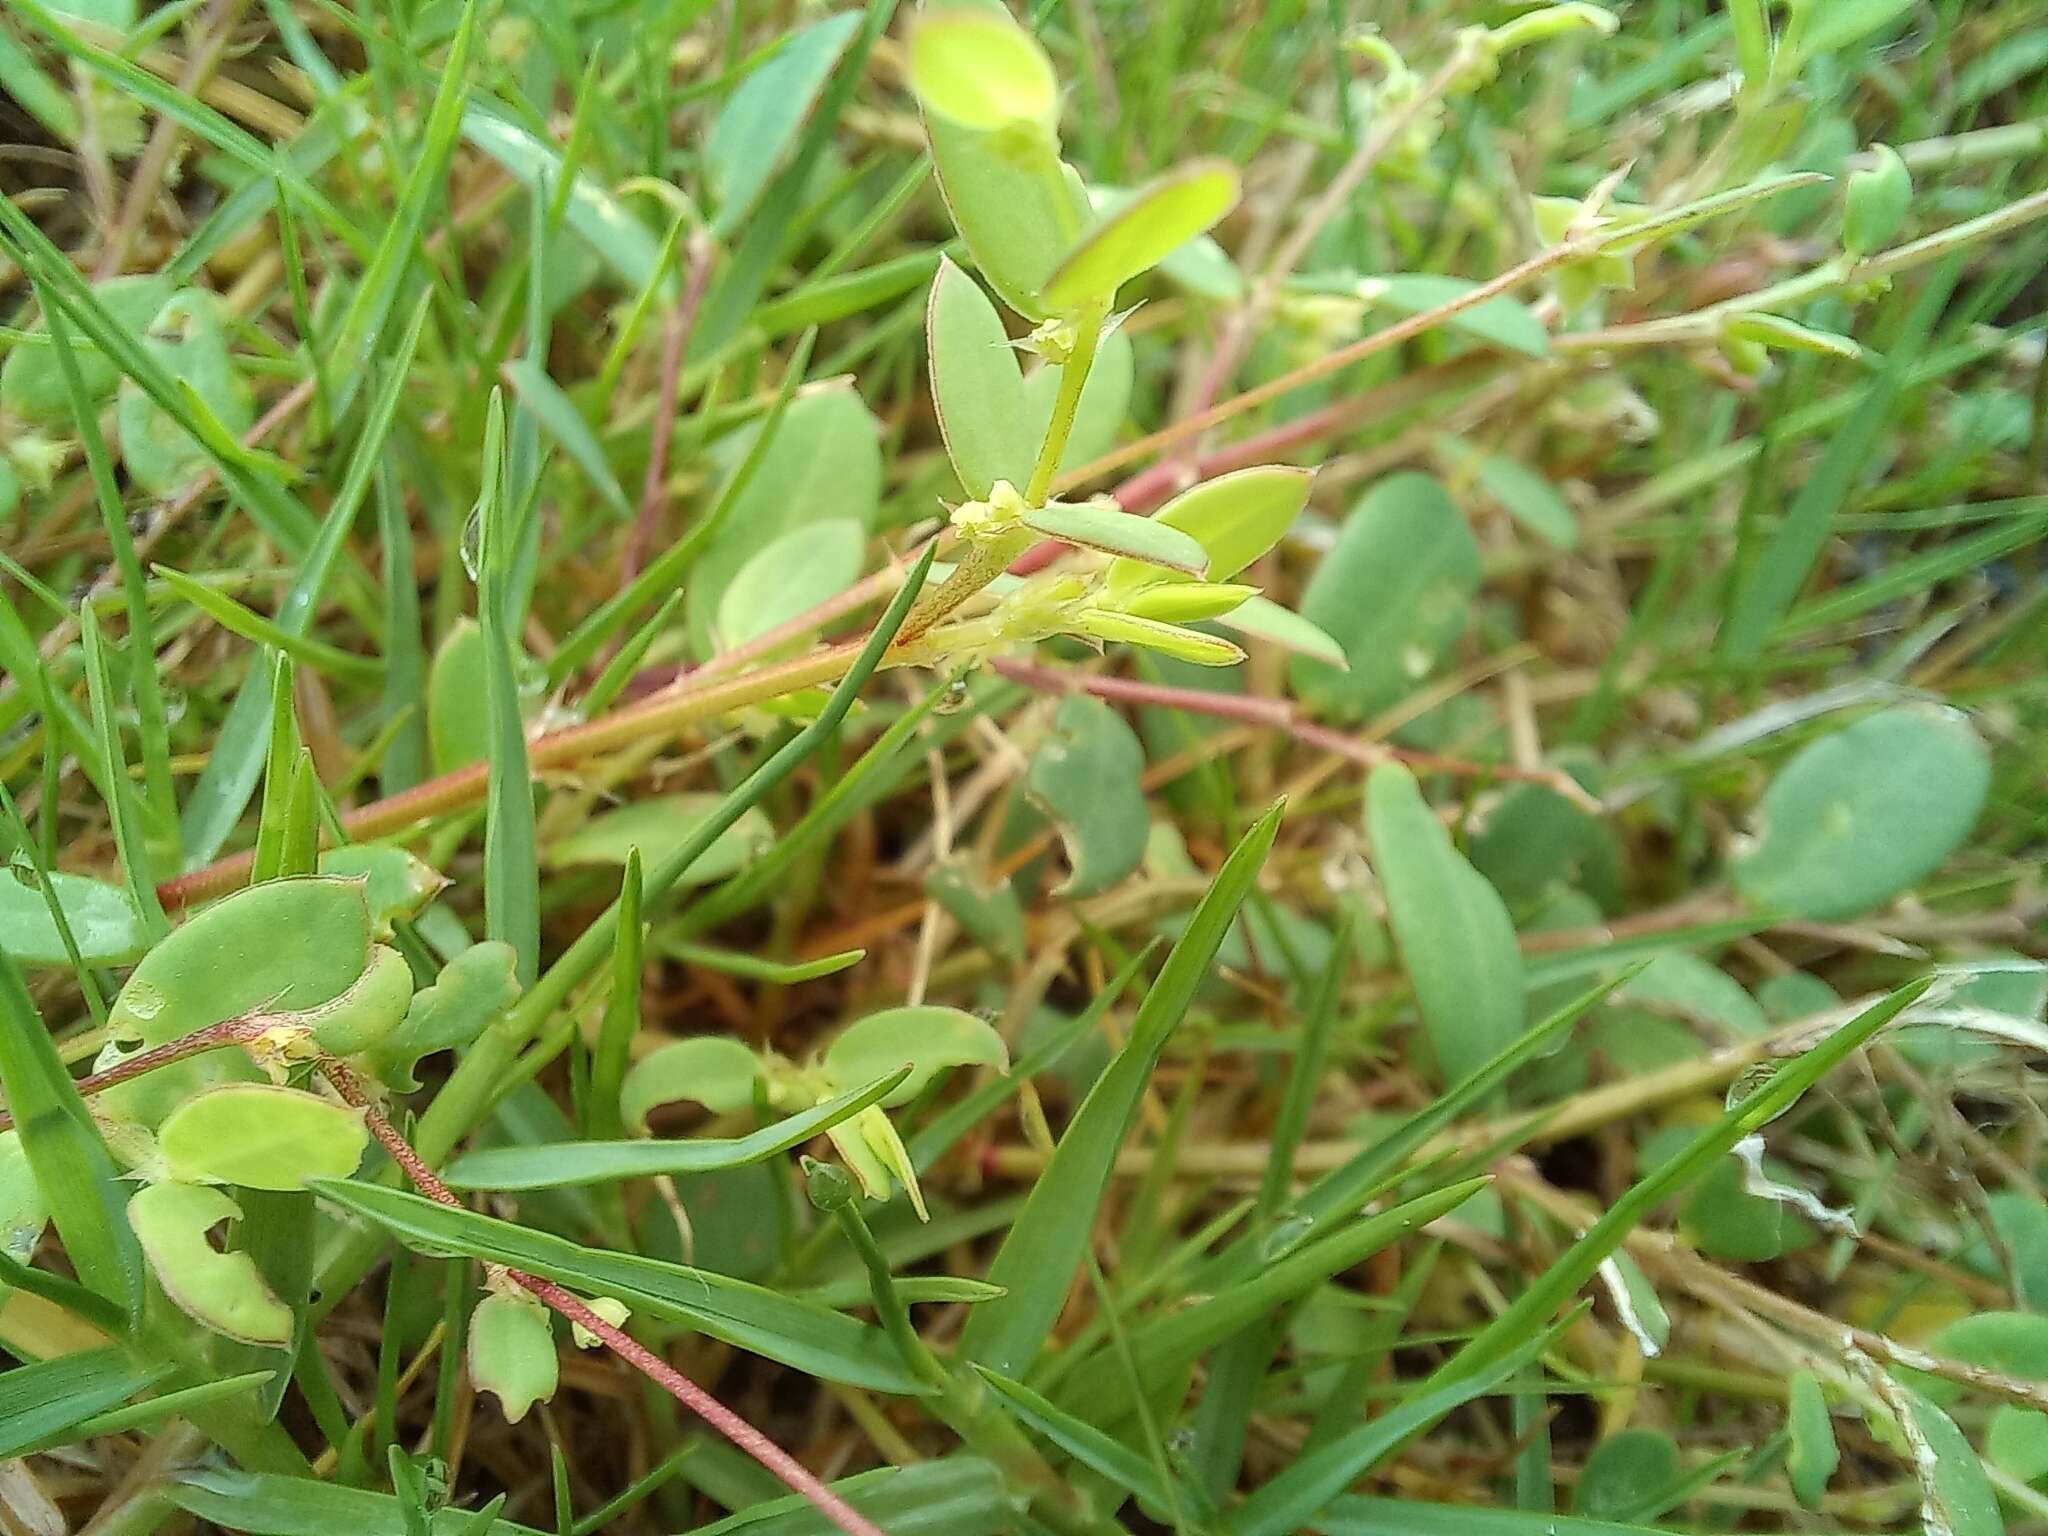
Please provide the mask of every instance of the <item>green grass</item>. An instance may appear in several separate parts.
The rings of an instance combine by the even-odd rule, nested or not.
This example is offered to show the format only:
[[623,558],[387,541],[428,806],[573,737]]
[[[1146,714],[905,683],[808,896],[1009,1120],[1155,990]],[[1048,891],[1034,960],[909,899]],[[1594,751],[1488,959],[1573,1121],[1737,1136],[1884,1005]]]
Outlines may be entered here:
[[[1248,1536],[2008,1533],[2048,1530],[2048,1235],[2039,1062],[2047,1049],[2048,581],[2048,23],[1997,0],[1648,0],[1591,6],[829,3],[16,0],[0,23],[0,879],[0,1434],[9,1524],[116,1532],[673,1532]],[[172,1167],[231,1199],[177,1197],[128,1208]]]

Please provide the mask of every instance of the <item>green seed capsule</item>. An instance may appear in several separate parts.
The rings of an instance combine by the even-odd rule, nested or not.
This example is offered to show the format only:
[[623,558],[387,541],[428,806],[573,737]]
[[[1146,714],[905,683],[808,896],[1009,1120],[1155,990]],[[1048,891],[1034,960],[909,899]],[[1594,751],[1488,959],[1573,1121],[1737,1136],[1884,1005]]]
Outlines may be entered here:
[[1870,149],[1874,164],[1851,175],[1846,194],[1842,239],[1846,253],[1859,259],[1889,244],[1904,224],[1910,208],[1913,188],[1910,173],[1898,153],[1888,145],[1876,144]]

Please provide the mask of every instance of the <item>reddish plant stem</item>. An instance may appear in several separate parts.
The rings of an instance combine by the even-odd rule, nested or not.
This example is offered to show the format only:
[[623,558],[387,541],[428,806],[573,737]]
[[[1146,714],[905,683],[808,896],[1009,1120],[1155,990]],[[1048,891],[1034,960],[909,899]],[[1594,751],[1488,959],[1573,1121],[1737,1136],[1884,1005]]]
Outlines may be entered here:
[[665,491],[683,361],[713,265],[714,248],[707,235],[699,234],[690,241],[690,269],[685,288],[670,314],[665,329],[651,445],[637,517],[622,549],[618,582],[623,590],[641,570],[658,530],[666,500]]
[[[127,1059],[107,1069],[76,1080],[75,1086],[82,1097],[90,1097],[116,1085],[187,1058],[232,1045],[245,1045],[258,1038],[272,1021],[260,1014],[248,1014],[224,1020]],[[0,1108],[0,1132],[15,1126],[9,1111]]]
[[996,659],[990,664],[999,674],[1043,692],[1080,692],[1133,704],[1174,708],[1264,726],[1286,733],[1302,743],[1367,766],[1394,760],[1426,772],[1440,772],[1466,777],[1513,779],[1541,784],[1597,813],[1599,806],[1569,775],[1556,771],[1478,762],[1411,750],[1355,736],[1312,722],[1291,701],[1184,688],[1113,676],[1052,669],[1010,659]]
[[[886,1532],[855,1510],[764,1433],[646,1347],[622,1331],[558,1283],[507,1267],[506,1276],[570,1321],[602,1340],[613,1352],[742,1450],[851,1536],[886,1536]],[[319,1069],[343,1100],[363,1111],[368,1129],[423,1195],[442,1205],[465,1210],[460,1200],[378,1109],[351,1070],[339,1061],[322,1057]]]

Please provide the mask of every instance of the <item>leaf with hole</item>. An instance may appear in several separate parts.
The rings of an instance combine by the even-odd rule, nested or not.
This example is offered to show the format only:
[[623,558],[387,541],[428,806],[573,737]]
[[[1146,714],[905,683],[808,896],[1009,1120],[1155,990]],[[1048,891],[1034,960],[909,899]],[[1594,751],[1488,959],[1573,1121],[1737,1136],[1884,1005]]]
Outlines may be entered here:
[[1103,701],[1074,694],[1058,702],[1049,738],[1033,752],[1025,781],[1026,794],[1056,823],[1072,873],[1060,893],[1071,898],[1097,894],[1136,871],[1143,858],[1148,820],[1141,781],[1145,756],[1140,742],[1123,717]]
[[164,1182],[144,1187],[130,1199],[127,1216],[164,1292],[179,1308],[207,1329],[246,1344],[279,1347],[290,1344],[295,1326],[292,1310],[277,1298],[247,1253],[217,1251],[208,1240],[208,1230],[222,1221],[240,1221],[243,1211],[226,1192],[199,1184]]
[[636,1062],[627,1073],[620,1093],[620,1115],[627,1128],[645,1135],[649,1113],[660,1106],[680,1102],[696,1103],[716,1114],[731,1114],[752,1107],[764,1073],[758,1056],[737,1040],[718,1036],[700,1036],[663,1045]]
[[483,941],[464,949],[443,967],[434,983],[413,995],[401,1023],[372,1046],[363,1063],[377,1079],[396,1092],[410,1092],[421,1086],[414,1075],[418,1061],[426,1055],[467,1046],[514,1005],[522,992],[516,973],[516,957],[510,946],[500,941]]
[[507,1423],[518,1424],[535,1403],[552,1399],[559,1383],[559,1356],[546,1305],[522,1291],[491,1291],[479,1301],[469,1320],[465,1352],[470,1376],[477,1389],[496,1395]]

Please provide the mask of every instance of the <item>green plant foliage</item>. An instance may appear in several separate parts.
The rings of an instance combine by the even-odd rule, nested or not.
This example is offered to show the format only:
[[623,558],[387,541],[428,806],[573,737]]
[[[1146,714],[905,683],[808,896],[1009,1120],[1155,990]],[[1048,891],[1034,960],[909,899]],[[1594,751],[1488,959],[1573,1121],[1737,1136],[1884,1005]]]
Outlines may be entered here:
[[1829,1408],[1819,1382],[1812,1372],[1801,1369],[1791,1377],[1788,1424],[1791,1442],[1788,1465],[1793,1487],[1801,1503],[1809,1508],[1817,1507],[1841,1459]]
[[493,1291],[480,1300],[469,1320],[467,1335],[467,1365],[479,1390],[495,1394],[507,1423],[519,1423],[536,1403],[553,1398],[559,1384],[559,1359],[546,1307],[521,1291]]
[[1060,701],[1050,738],[1034,752],[1026,783],[1028,792],[1058,827],[1072,873],[1062,889],[1068,896],[1087,896],[1112,886],[1137,869],[1145,853],[1146,819],[1139,779],[1144,767],[1144,752],[1134,732],[1112,708],[1098,700],[1078,695]]
[[1738,885],[1751,901],[1814,919],[1844,917],[1867,911],[1907,889],[1934,869],[1968,834],[1978,819],[1990,779],[1985,747],[1965,720],[1953,712],[1905,706],[1879,712],[1808,744],[1775,775],[1758,806],[1755,841],[1732,866]]
[[1054,310],[1071,310],[1096,300],[1110,300],[1125,282],[1153,268],[1189,240],[1206,232],[1235,205],[1239,192],[1237,172],[1227,163],[1209,161],[1189,163],[1136,192],[1063,256],[1045,283],[1043,299]]
[[355,1170],[369,1141],[360,1113],[300,1090],[272,1084],[230,1083],[202,1092],[176,1108],[159,1126],[158,1144],[171,1178],[233,1184],[255,1189],[284,1190],[303,1188],[310,1179],[343,1177]]
[[1426,678],[1465,629],[1479,580],[1479,550],[1462,516],[1439,482],[1418,474],[1400,474],[1381,482],[1352,508],[1334,546],[1315,571],[1300,601],[1302,615],[1338,641],[1349,667],[1340,671],[1327,662],[1301,656],[1292,663],[1293,682],[1303,696],[1348,718],[1365,718],[1401,699]]
[[[1030,420],[1022,371],[1001,319],[976,282],[948,259],[943,259],[930,289],[926,325],[933,401],[946,447],[961,483],[971,498],[986,499],[998,479],[1019,486],[1028,480],[1036,445],[1026,428]],[[1049,416],[1049,397],[1038,415]]]
[[703,147],[705,171],[717,212],[713,227],[723,236],[741,227],[790,157],[806,120],[814,110],[834,69],[858,28],[858,14],[847,12],[822,19],[789,35],[773,57],[749,74],[733,92],[716,119]]
[[58,871],[47,872],[48,894],[35,876],[0,869],[0,942],[16,963],[29,966],[60,966],[70,964],[70,955],[49,904],[53,895],[80,956],[87,964],[103,966],[131,963],[144,953],[151,938],[124,891],[106,883]]
[[[639,849],[644,861],[659,864],[689,842],[719,809],[719,797],[707,794],[685,793],[624,807],[593,817],[572,835],[548,844],[548,859],[556,865],[623,864],[631,850]],[[759,811],[749,811],[719,833],[683,876],[688,884],[709,884],[725,878],[748,865],[773,842],[773,828]]]
[[222,1221],[241,1220],[242,1210],[225,1192],[198,1184],[165,1182],[144,1187],[130,1199],[126,1214],[165,1294],[183,1311],[211,1331],[246,1344],[280,1346],[290,1343],[294,1324],[292,1312],[271,1290],[247,1253],[217,1251],[208,1243],[207,1230]]
[[1521,1031],[1523,1020],[1521,963],[1510,919],[1497,892],[1454,847],[1408,771],[1393,763],[1375,768],[1368,783],[1367,826],[1374,865],[1386,897],[1391,922],[1441,1076],[1447,1081],[1460,1077],[1506,1046]]
[[957,1009],[928,1006],[888,1009],[854,1022],[838,1033],[822,1054],[821,1064],[837,1084],[848,1087],[907,1065],[911,1074],[881,1101],[884,1106],[907,1103],[937,1075],[956,1066],[985,1066],[1008,1070],[1009,1053],[1000,1035],[981,1019]]

